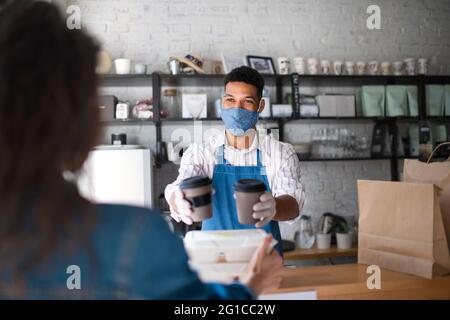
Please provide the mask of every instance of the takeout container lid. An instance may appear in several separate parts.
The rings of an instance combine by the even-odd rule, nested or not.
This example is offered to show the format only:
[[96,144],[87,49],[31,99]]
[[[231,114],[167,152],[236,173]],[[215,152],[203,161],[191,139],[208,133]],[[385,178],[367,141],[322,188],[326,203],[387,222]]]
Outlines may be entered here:
[[[268,234],[264,230],[258,229],[243,229],[241,230],[225,230],[203,231],[191,231],[187,233],[184,239],[184,244],[191,261],[197,263],[215,263],[220,262],[222,257],[228,262],[246,262],[250,261],[254,253],[258,248],[263,240]],[[274,238],[269,247],[270,250],[278,243]]]

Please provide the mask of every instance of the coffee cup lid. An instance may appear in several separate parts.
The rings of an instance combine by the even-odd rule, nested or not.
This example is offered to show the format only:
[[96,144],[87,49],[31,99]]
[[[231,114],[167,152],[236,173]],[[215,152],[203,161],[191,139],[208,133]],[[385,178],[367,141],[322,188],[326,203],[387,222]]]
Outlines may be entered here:
[[180,189],[187,189],[200,187],[205,186],[211,184],[211,180],[207,177],[205,176],[197,176],[189,178],[183,180],[180,185]]
[[234,185],[235,191],[242,192],[261,192],[266,191],[266,187],[265,183],[259,180],[253,179],[242,179],[237,181]]

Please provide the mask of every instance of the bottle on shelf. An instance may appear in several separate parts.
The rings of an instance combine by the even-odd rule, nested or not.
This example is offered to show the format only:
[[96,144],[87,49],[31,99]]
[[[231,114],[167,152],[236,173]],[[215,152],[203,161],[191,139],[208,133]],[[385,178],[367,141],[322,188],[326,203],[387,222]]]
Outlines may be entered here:
[[426,162],[428,159],[432,151],[433,147],[432,135],[429,122],[427,121],[423,121],[419,122],[419,160]]
[[315,242],[315,236],[312,227],[311,221],[311,217],[306,215],[302,215],[300,219],[300,226],[299,230],[295,235],[295,241],[298,248],[303,249],[308,249],[312,248]]
[[214,116],[215,118],[219,118],[221,117],[222,99],[224,94],[224,90],[222,89],[221,88],[219,97],[215,100],[214,105]]
[[270,94],[268,90],[269,89],[263,89],[262,97],[262,101],[263,99],[265,103],[265,106],[263,110],[260,114],[259,117],[264,118],[269,118],[272,116],[271,111],[271,105]]

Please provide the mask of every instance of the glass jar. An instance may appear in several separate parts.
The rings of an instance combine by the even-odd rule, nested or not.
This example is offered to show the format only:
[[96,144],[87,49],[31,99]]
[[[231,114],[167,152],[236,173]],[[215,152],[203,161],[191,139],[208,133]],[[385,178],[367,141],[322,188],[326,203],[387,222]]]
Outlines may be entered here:
[[222,99],[224,95],[224,91],[222,88],[219,95],[219,97],[215,100],[214,105],[214,116],[215,118],[219,118],[221,117]]
[[172,118],[176,118],[179,117],[177,98],[177,90],[175,89],[165,89],[163,93],[163,100],[162,109],[167,113],[168,117]]
[[267,88],[263,89],[262,98],[265,102],[265,106],[261,113],[260,112],[259,117],[264,118],[269,118],[272,116],[271,109],[271,105],[270,94],[268,90]]
[[302,215],[300,219],[300,228],[297,234],[296,235],[296,243],[298,248],[305,249],[309,249],[313,247],[315,240],[315,236],[313,232],[310,216]]

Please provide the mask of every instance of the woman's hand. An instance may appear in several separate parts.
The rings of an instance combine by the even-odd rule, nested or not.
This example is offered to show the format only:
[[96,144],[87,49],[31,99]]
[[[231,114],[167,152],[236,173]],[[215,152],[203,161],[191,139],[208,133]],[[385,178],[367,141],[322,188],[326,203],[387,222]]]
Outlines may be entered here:
[[273,237],[270,235],[266,237],[261,245],[255,253],[249,265],[248,275],[241,279],[241,282],[249,287],[258,295],[275,290],[279,288],[282,280],[283,261],[280,255],[273,249],[269,254],[269,247]]

